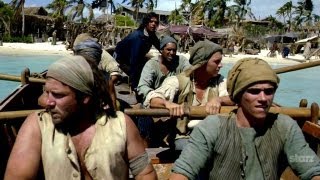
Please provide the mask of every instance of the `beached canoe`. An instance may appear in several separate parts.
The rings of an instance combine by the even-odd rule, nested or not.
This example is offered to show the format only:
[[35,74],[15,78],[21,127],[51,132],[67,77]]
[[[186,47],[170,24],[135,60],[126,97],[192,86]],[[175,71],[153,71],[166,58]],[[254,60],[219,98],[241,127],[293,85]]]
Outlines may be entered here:
[[[0,162],[0,178],[3,178],[7,160],[16,137],[18,131],[26,116],[35,110],[41,108],[38,104],[38,98],[42,93],[44,79],[40,78],[30,77],[28,70],[25,70],[20,77],[14,76],[2,76],[2,79],[13,81],[21,81],[21,85],[8,95],[0,104],[0,145],[1,149]],[[319,119],[319,106],[315,103],[312,104],[311,108],[306,108],[308,102],[304,101],[301,101],[301,107],[292,108],[280,107],[271,109],[275,112],[288,114],[289,115],[299,122],[299,124],[304,132],[311,147],[317,152],[320,135],[320,126],[316,124]],[[156,170],[160,179],[167,179],[169,175],[172,164],[177,157],[177,153],[167,148],[148,148],[147,151]],[[116,86],[117,95],[121,102],[126,105],[127,108],[136,103],[133,93],[130,92],[127,82]],[[133,116],[141,115],[146,116],[167,116],[169,111],[162,109],[163,110],[130,109],[125,109],[126,113]],[[193,117],[204,117],[205,115],[203,108],[195,107],[190,107],[188,116]],[[296,178],[291,170],[287,169],[283,175],[283,179],[294,179]],[[222,107],[221,112],[229,112],[233,107]],[[39,77],[43,76],[46,72],[42,72]]]

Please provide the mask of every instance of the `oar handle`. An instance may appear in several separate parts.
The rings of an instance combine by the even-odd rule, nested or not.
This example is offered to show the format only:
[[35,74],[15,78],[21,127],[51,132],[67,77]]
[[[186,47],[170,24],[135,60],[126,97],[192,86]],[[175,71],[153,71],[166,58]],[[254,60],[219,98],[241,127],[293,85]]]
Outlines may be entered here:
[[[311,109],[309,108],[303,108],[283,107],[271,107],[269,112],[274,113],[278,113],[285,114],[293,118],[293,119],[298,118],[310,118],[311,116]],[[152,116],[157,117],[166,116],[170,116],[169,110],[167,109],[133,109],[129,108],[131,109],[125,109],[124,112],[129,115],[136,116]],[[205,106],[189,106],[191,107],[186,107],[185,111],[185,115],[192,118],[203,118],[207,116],[208,115],[205,110]],[[228,113],[237,108],[236,106],[222,106],[219,112],[223,114]],[[320,111],[318,114],[318,119],[320,116]]]
[[[22,78],[20,76],[5,74],[0,73],[0,80],[5,80],[12,81],[21,82]],[[28,80],[29,82],[34,83],[45,83],[45,79],[41,79],[32,77],[29,77]]]
[[318,66],[320,65],[320,61],[313,61],[315,62],[311,62],[299,64],[285,67],[274,69],[274,71],[278,74],[294,71],[302,69],[310,68],[313,67]]
[[8,111],[0,112],[0,120],[7,120],[19,118],[24,118],[28,116],[30,114],[36,111],[40,111],[45,109],[36,109],[34,110],[24,110],[12,111]]

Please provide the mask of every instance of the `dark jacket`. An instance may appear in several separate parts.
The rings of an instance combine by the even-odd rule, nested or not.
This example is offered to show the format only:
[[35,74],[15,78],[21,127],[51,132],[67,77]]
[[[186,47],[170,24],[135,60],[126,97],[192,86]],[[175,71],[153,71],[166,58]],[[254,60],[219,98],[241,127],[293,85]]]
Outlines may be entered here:
[[126,37],[121,41],[118,43],[115,49],[116,56],[115,57],[118,62],[119,62],[120,66],[124,66],[124,65],[128,67],[128,69],[124,68],[123,70],[129,75],[131,82],[132,89],[137,87],[142,69],[146,62],[146,60],[145,56],[149,51],[153,44],[158,50],[160,45],[159,39],[156,37],[155,33],[154,35],[150,35],[149,37],[144,35],[143,29],[137,29]]

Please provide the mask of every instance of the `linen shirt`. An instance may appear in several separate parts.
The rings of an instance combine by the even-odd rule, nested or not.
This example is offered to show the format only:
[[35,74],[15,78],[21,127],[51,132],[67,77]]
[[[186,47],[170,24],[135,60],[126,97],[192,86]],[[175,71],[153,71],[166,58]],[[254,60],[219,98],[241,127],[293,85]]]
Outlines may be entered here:
[[[220,133],[223,129],[221,127],[221,121],[217,115],[211,115],[206,118],[196,126],[191,133],[189,142],[182,152],[179,158],[175,162],[172,171],[184,175],[190,179],[196,179],[200,169],[204,168],[205,164],[211,164],[214,159],[214,149],[216,141]],[[290,166],[297,174],[302,179],[310,179],[314,176],[320,174],[320,161],[316,154],[311,149],[306,142],[301,130],[295,121],[288,116],[280,114],[279,115],[277,120],[280,125],[271,128],[279,128],[280,135],[283,143],[283,150],[286,157],[281,158],[287,158]],[[245,163],[245,176],[248,179],[264,179],[261,167],[265,165],[259,160],[255,145],[253,142],[256,136],[256,132],[252,127],[247,129],[240,129],[240,133],[243,145],[247,152],[248,157]],[[282,155],[278,155],[279,159]],[[273,169],[273,171],[277,171],[277,169]],[[221,179],[225,179],[222,176]]]
[[[127,139],[125,118],[122,112],[118,111],[116,118],[107,117],[106,115],[97,120],[95,124],[95,134],[90,145],[85,152],[84,157],[84,164],[86,167],[88,172],[93,179],[111,179],[124,180],[129,178],[129,168],[127,163],[126,146]],[[52,116],[48,113],[42,113],[38,121],[41,133],[42,142],[41,151],[41,155],[44,171],[45,179],[49,180],[60,179],[68,179],[81,180],[81,168],[76,149],[71,139],[70,134],[61,130],[56,128],[52,122]]]
[[102,70],[106,72],[111,76],[116,75],[120,76],[123,72],[122,71],[119,67],[119,65],[116,61],[109,53],[104,50],[102,50],[101,60],[98,67]]
[[144,67],[142,71],[141,75],[137,89],[139,95],[143,97],[143,99],[145,99],[148,93],[153,90],[159,88],[165,78],[175,75],[176,75],[182,72],[191,66],[188,61],[185,57],[180,55],[181,56],[176,56],[176,57],[173,61],[172,66],[172,70],[167,73],[168,74],[163,74],[163,73],[160,68],[160,58],[162,57],[158,56],[154,57],[147,62]]
[[[144,106],[149,107],[150,107],[150,102],[152,98],[156,98],[156,97],[164,99],[168,101],[173,102],[175,97],[177,94],[179,90],[179,82],[177,76],[172,76],[167,78],[166,78],[161,86],[157,89],[149,92],[144,102]],[[193,92],[194,96],[192,104],[194,106],[205,105],[208,101],[209,96],[209,92],[212,87],[209,86],[205,91],[204,97],[201,102],[196,98],[195,85],[193,85]],[[225,77],[222,82],[220,82],[217,86],[212,88],[217,88],[218,94],[219,92],[219,97],[226,96],[228,96],[226,81]]]

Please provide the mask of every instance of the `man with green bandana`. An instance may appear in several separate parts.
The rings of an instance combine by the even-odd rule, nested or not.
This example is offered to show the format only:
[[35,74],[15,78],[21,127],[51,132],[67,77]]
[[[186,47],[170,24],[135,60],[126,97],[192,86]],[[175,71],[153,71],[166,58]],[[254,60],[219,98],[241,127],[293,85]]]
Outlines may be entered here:
[[226,81],[224,77],[218,73],[222,67],[222,49],[219,45],[207,40],[196,42],[196,44],[190,49],[190,57],[189,61],[192,66],[177,76],[172,76],[165,79],[163,83],[158,89],[149,92],[144,103],[145,107],[158,108],[165,108],[169,109],[171,117],[176,117],[171,119],[167,122],[175,126],[168,128],[171,132],[168,140],[171,147],[177,150],[181,150],[188,140],[191,130],[197,121],[190,121],[185,118],[181,119],[180,117],[184,114],[184,106],[205,106],[208,113],[213,114],[219,112],[221,105],[231,105],[233,104],[228,95],[226,88]]
[[36,179],[41,167],[43,169],[44,175],[46,180],[65,179],[73,179],[77,180],[86,179],[121,179],[125,180],[129,178],[129,170],[136,179],[157,179],[156,174],[145,150],[145,146],[137,128],[132,121],[130,117],[119,111],[115,111],[102,73],[91,59],[86,59],[80,56],[63,57],[49,66],[44,89],[46,110],[33,113],[29,115],[22,125],[17,136],[13,149],[9,158],[5,175],[5,180],[28,179]]
[[310,148],[305,140],[302,132],[296,122],[286,115],[269,113],[269,109],[272,104],[275,92],[279,84],[279,79],[277,75],[265,60],[250,58],[246,58],[238,61],[228,73],[227,88],[231,99],[237,104],[238,108],[229,114],[210,115],[197,125],[191,134],[190,141],[174,164],[170,178],[172,180],[197,179],[200,170],[204,175],[203,179],[279,179],[284,169],[288,164],[301,179],[320,179],[320,161],[316,154]]

